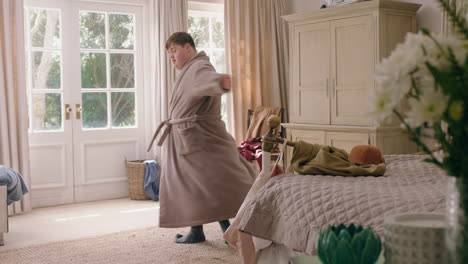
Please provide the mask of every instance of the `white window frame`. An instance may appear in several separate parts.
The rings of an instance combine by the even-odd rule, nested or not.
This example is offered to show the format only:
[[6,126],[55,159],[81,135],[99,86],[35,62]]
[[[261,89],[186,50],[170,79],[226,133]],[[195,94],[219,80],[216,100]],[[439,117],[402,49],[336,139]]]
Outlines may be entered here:
[[[196,16],[211,16],[225,18],[224,13],[224,0],[192,0],[188,2],[188,8],[189,16],[192,14]],[[227,123],[226,125],[228,132],[232,133],[233,129],[233,121],[232,96],[232,91],[224,95],[226,99],[226,107]],[[227,41],[225,34],[225,45],[224,49],[225,53],[225,62],[224,73],[230,73],[230,69],[228,66],[228,62],[229,54],[225,51],[227,51],[226,45]],[[209,47],[210,51],[212,50],[216,50],[216,48]],[[226,21],[224,21],[225,27],[226,29]]]
[[[189,16],[198,17],[203,17],[214,18],[223,19],[223,14],[218,12],[206,11],[193,10],[189,10]],[[221,48],[215,47],[213,46],[212,33],[212,21],[210,18],[209,23],[209,39],[208,46],[206,47],[201,47],[197,46],[197,49],[203,49],[206,53],[210,54],[211,52],[222,51],[226,51],[225,47]],[[222,72],[220,69],[215,69],[219,72],[227,73],[226,67],[226,63]]]

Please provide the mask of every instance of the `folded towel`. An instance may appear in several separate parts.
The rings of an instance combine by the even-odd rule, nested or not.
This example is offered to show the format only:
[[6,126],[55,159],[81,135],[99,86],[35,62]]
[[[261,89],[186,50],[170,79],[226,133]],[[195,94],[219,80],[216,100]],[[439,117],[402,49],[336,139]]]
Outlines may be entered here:
[[7,204],[9,205],[14,202],[21,200],[22,196],[28,192],[27,187],[20,173],[12,169],[2,165],[0,165],[0,185],[7,185]]
[[145,170],[144,189],[145,193],[153,200],[159,200],[159,179],[158,175],[160,168],[158,164],[155,160],[148,160],[144,162],[145,166]]

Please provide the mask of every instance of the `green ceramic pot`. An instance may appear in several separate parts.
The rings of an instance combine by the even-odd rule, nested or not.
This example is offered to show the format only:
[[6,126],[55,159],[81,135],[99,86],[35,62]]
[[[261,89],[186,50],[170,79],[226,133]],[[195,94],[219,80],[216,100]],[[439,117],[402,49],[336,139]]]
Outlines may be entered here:
[[338,226],[330,226],[323,230],[319,230],[317,243],[318,255],[323,264],[374,264],[378,260],[382,245],[379,236],[375,234],[371,228],[364,229],[362,226],[356,226],[352,224],[348,226],[342,224]]

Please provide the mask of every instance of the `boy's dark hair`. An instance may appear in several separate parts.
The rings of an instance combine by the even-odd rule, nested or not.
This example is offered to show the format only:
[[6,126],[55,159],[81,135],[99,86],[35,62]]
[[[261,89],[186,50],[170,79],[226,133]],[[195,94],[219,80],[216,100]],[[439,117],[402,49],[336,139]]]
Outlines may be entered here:
[[166,50],[168,49],[171,44],[178,44],[183,46],[184,45],[187,43],[188,43],[195,49],[196,49],[194,41],[190,34],[189,34],[185,32],[174,32],[166,42]]

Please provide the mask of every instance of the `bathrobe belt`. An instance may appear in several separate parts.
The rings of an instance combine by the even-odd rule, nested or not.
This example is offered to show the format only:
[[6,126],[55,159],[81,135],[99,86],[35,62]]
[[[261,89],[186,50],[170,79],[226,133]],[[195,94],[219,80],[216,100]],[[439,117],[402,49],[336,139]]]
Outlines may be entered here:
[[159,140],[157,144],[158,146],[162,146],[163,143],[166,138],[171,131],[172,127],[172,125],[184,123],[189,122],[196,122],[206,120],[219,120],[221,119],[221,115],[195,115],[190,117],[177,119],[168,119],[161,122],[157,128],[154,134],[150,144],[147,150],[147,152],[149,152],[161,129],[165,126],[167,126],[166,127]]

